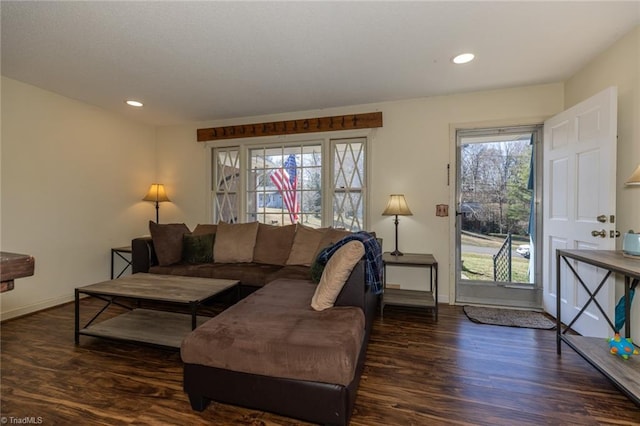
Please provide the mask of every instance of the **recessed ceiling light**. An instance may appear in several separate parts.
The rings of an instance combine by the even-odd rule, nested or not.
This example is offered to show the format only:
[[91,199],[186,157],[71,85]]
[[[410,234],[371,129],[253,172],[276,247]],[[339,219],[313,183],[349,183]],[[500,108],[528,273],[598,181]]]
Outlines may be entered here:
[[127,104],[134,107],[142,107],[143,105],[143,103],[135,100],[127,100],[126,103]]
[[455,64],[463,64],[467,63],[471,61],[475,58],[475,55],[471,53],[464,53],[454,57],[452,60]]

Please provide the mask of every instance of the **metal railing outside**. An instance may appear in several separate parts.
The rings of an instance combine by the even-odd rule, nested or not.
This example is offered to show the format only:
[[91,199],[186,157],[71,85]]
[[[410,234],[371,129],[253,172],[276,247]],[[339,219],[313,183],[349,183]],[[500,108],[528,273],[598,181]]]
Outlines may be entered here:
[[493,255],[493,262],[494,282],[512,282],[512,236],[510,232],[505,239],[501,247],[495,255]]

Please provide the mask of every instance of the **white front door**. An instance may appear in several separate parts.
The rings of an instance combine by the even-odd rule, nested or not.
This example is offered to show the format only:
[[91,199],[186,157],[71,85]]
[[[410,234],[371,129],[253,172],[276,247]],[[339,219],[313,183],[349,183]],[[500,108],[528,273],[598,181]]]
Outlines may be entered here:
[[[614,250],[615,217],[617,106],[617,89],[612,87],[584,101],[546,121],[544,126],[543,219],[543,297],[545,311],[556,316],[556,249],[585,249]],[[590,297],[564,262],[560,264],[561,278],[562,323],[569,324]],[[607,323],[592,301],[573,328],[584,336],[605,337],[611,333]],[[581,263],[571,263],[592,293],[604,276],[606,271]],[[615,287],[612,282],[605,285],[596,299],[607,313],[613,316]]]

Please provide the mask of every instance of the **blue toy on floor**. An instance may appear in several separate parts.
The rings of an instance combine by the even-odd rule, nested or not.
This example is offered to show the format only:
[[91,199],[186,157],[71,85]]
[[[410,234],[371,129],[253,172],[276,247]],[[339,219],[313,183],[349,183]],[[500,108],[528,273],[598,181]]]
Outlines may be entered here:
[[622,338],[619,333],[615,333],[614,337],[608,339],[610,351],[612,354],[617,355],[625,359],[629,359],[630,356],[640,354],[637,348],[633,345],[631,338]]

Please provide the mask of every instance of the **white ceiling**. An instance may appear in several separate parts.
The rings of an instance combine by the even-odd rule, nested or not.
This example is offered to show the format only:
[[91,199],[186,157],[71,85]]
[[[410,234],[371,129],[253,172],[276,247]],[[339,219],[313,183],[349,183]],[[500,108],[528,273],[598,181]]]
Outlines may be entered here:
[[[1,74],[147,123],[159,125],[297,111],[563,81],[640,22],[640,1],[618,2],[359,2],[23,2],[1,1]],[[450,60],[455,54],[472,51],[478,58],[470,64],[455,67]],[[125,98],[136,98],[146,103],[144,108],[136,111],[124,104]]]

